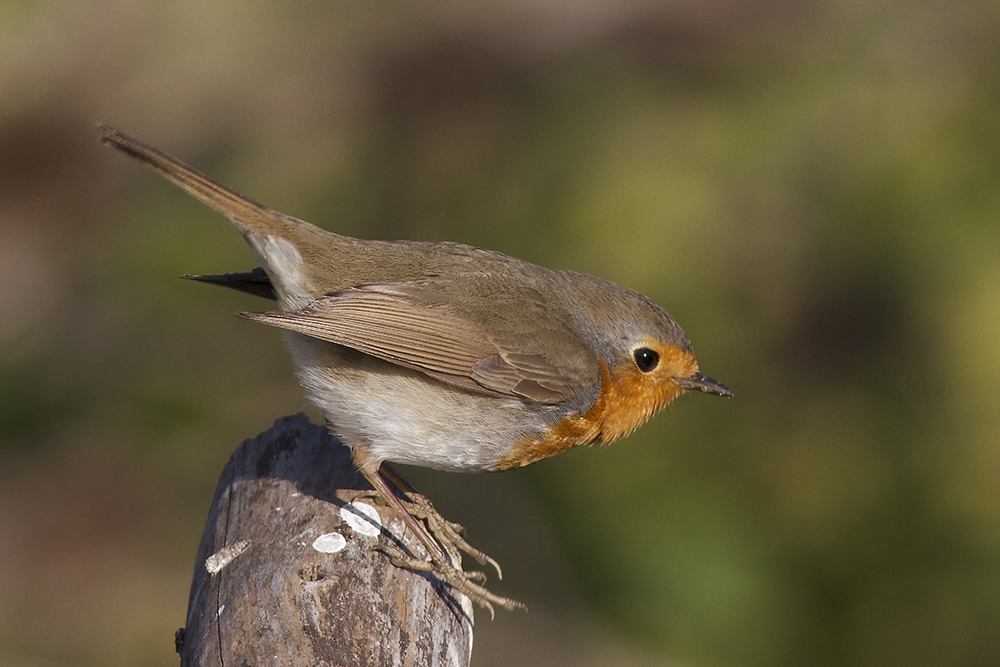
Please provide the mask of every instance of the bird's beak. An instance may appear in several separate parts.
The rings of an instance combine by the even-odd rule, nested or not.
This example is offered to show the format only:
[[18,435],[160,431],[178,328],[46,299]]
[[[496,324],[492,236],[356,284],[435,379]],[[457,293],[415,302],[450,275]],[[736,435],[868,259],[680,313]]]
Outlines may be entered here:
[[721,383],[697,371],[694,375],[687,377],[675,378],[675,382],[681,387],[688,390],[698,390],[709,394],[726,397],[733,397],[733,392]]

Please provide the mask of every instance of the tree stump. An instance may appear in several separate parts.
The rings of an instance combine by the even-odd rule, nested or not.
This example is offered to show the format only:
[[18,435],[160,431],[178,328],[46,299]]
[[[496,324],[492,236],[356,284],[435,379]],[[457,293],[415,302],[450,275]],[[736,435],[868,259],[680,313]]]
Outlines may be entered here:
[[470,600],[425,573],[415,573],[392,566],[386,555],[371,548],[382,543],[423,556],[422,546],[393,511],[383,505],[351,463],[349,450],[327,431],[302,414],[278,419],[272,429],[239,445],[220,477],[198,553],[185,627],[176,634],[182,667],[261,665],[304,666],[468,666],[472,654],[473,610]]

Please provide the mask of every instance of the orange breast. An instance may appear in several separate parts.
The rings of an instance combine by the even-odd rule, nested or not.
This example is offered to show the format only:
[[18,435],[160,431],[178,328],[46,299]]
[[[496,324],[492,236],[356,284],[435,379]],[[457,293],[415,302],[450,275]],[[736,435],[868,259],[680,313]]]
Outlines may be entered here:
[[549,428],[542,436],[523,440],[512,447],[509,453],[498,462],[499,470],[505,470],[525,466],[579,445],[594,443],[608,444],[630,433],[643,424],[653,415],[685,391],[673,381],[673,377],[687,377],[697,372],[697,363],[692,355],[675,347],[663,345],[660,349],[662,373],[644,374],[630,362],[610,369],[602,357],[600,361],[602,373],[602,388],[599,398],[586,413],[567,417]]

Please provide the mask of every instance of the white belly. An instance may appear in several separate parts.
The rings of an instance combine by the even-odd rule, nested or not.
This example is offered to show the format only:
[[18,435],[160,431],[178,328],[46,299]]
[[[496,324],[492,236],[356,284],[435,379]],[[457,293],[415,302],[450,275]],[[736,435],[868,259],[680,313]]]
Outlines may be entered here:
[[350,448],[366,442],[372,456],[380,460],[453,471],[492,471],[513,444],[538,434],[547,426],[566,416],[564,407],[529,404],[517,399],[478,394],[453,387],[425,375],[341,346],[290,333],[285,337],[292,350],[300,380],[312,401],[330,423],[332,431]]

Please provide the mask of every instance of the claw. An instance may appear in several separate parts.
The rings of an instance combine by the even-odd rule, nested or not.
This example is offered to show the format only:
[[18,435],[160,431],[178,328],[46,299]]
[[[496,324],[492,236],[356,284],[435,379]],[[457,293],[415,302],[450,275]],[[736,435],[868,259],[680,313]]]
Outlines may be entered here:
[[494,603],[508,610],[523,609],[527,612],[528,608],[524,604],[512,599],[494,594],[477,582],[485,582],[486,578],[484,573],[475,571],[468,573],[448,565],[409,557],[390,547],[379,544],[372,549],[385,553],[394,566],[414,571],[431,573],[457,591],[464,594],[477,604],[490,611],[491,619],[495,618]]
[[[463,537],[465,530],[461,525],[448,521],[441,516],[426,497],[418,493],[389,466],[383,462],[379,467],[380,472],[366,472],[365,460],[358,460],[359,452],[364,455],[364,450],[355,449],[352,453],[355,462],[378,494],[400,515],[406,525],[420,541],[428,552],[429,560],[408,557],[393,547],[379,545],[376,549],[386,554],[394,566],[429,573],[490,612],[492,619],[495,615],[494,604],[509,610],[520,608],[529,611],[524,604],[492,593],[483,586],[486,580],[486,574],[478,571],[466,572],[461,568],[461,552],[468,554],[482,564],[492,566],[502,579],[501,567],[494,559],[469,544]],[[387,486],[386,477],[392,480],[404,497],[400,498]]]
[[471,556],[482,565],[491,565],[497,573],[498,579],[503,579],[502,570],[497,561],[480,550],[470,545],[464,538],[465,528],[459,524],[444,519],[437,511],[429,500],[421,494],[412,491],[406,493],[408,500],[403,502],[407,505],[406,509],[415,517],[424,520],[434,537],[440,542],[454,547]]
[[[498,579],[502,580],[503,578],[502,570],[497,561],[487,555],[484,554],[489,565],[492,565],[497,573]],[[488,564],[481,561],[480,561],[484,565]]]

